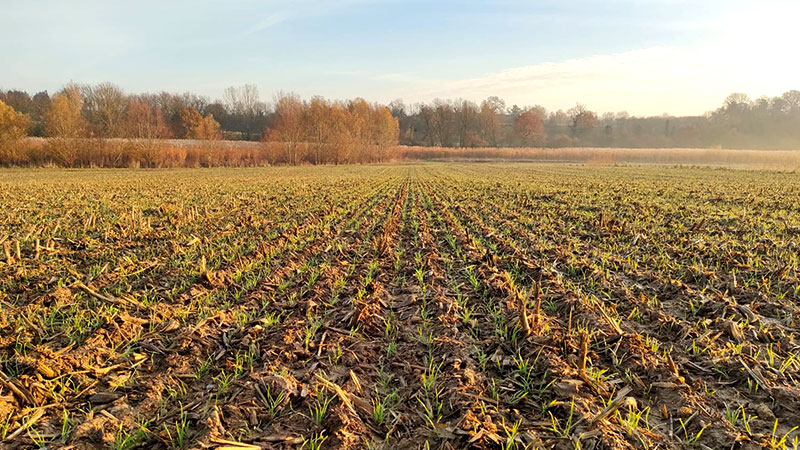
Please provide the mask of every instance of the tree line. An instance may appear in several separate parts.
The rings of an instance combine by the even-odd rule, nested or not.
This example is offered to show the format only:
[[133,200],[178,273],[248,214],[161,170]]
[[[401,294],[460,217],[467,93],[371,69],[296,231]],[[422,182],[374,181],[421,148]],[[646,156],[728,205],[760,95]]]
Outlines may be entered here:
[[[133,165],[155,166],[163,163],[159,159],[167,139],[183,139],[209,142],[222,140],[266,142],[258,160],[277,164],[370,162],[386,159],[391,145],[461,148],[522,147],[684,147],[765,148],[780,149],[800,147],[800,91],[790,91],[776,97],[753,100],[743,94],[730,94],[718,109],[700,116],[675,116],[633,117],[624,112],[598,114],[580,103],[571,109],[548,112],[543,106],[509,107],[497,96],[478,103],[467,100],[442,100],[406,105],[399,99],[385,106],[358,99],[334,102],[318,96],[306,101],[293,94],[278,94],[270,104],[261,100],[258,89],[253,85],[227,87],[220,101],[189,92],[129,94],[114,84],[80,85],[71,83],[51,96],[46,90],[33,95],[19,90],[0,90],[0,164],[32,164],[53,163],[67,166],[100,165],[120,166]],[[39,147],[31,148],[25,136],[48,138]]]
[[[56,164],[64,166],[160,166],[169,158],[172,165],[209,165],[220,160],[219,155],[196,156],[197,151],[184,151],[187,162],[181,164],[180,148],[192,148],[164,142],[177,139],[209,142],[202,148],[204,153],[224,147],[235,165],[374,162],[386,159],[386,149],[398,142],[398,124],[388,107],[371,103],[359,98],[347,101],[330,101],[317,96],[306,102],[293,94],[278,93],[271,109],[260,99],[258,90],[253,84],[226,88],[223,100],[211,102],[205,97],[190,93],[176,94],[168,93],[129,95],[111,82],[96,85],[69,84],[52,97],[45,91],[32,95],[18,90],[0,91],[0,164]],[[264,142],[263,148],[255,149],[251,146],[223,146],[212,142],[222,140]],[[26,145],[26,136],[47,138],[41,146]],[[169,146],[171,156],[165,156]]]
[[560,110],[549,112],[542,106],[520,107],[516,105],[507,108],[504,101],[496,97],[490,97],[479,104],[466,100],[438,100],[408,106],[398,100],[391,103],[392,114],[398,118],[400,126],[399,142],[403,145],[433,147],[548,147],[552,148],[575,147],[670,148],[709,148],[800,149],[800,91],[792,90],[774,98],[764,97],[752,101],[746,94],[730,94],[718,109],[699,116],[678,117],[667,115],[648,117],[632,117],[626,112],[598,114],[580,103],[566,111]]
[[[138,138],[143,131],[138,122],[146,123],[161,138],[192,139],[235,139],[258,140],[266,125],[267,108],[265,103],[260,101],[257,88],[253,84],[225,89],[224,100],[210,102],[206,97],[187,92],[180,94],[166,92],[137,94],[127,94],[119,87],[111,83],[102,83],[95,85],[80,85],[71,83],[51,97],[46,90],[32,95],[26,92],[17,90],[0,91],[0,100],[18,112],[27,115],[31,122],[29,132],[30,136],[41,137],[51,136],[52,130],[47,130],[48,114],[58,102],[65,98],[69,99],[73,108],[79,110],[87,134],[102,138]],[[200,124],[200,119],[206,119],[206,124]]]

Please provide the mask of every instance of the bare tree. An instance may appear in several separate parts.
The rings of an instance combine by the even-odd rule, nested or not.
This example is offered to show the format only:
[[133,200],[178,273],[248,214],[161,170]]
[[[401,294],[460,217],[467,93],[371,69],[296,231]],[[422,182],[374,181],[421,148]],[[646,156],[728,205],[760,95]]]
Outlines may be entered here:
[[258,117],[263,117],[267,106],[259,100],[259,92],[257,86],[252,84],[244,84],[246,85],[228,87],[224,92],[224,102],[227,109],[234,119],[235,125],[242,134],[245,139],[252,140],[254,133],[259,131]]
[[157,165],[162,147],[161,140],[170,137],[171,131],[167,125],[159,109],[153,108],[146,102],[141,99],[129,98],[123,129],[125,136],[132,139],[125,145],[133,150],[132,155],[118,155],[120,160],[114,166],[125,162],[123,157],[136,157],[146,167],[152,167]]
[[574,137],[578,138],[585,137],[594,127],[598,121],[597,116],[595,113],[587,109],[585,105],[579,103],[574,107],[570,109],[567,113],[570,119],[570,128]]
[[128,102],[123,130],[125,137],[136,139],[146,139],[150,140],[170,138],[170,130],[166,123],[160,110],[156,108],[152,108],[148,103],[140,99],[132,98]]
[[275,124],[273,130],[273,138],[283,143],[286,160],[287,164],[297,164],[300,159],[300,145],[304,138],[306,133],[304,121],[304,104],[296,94],[279,93],[276,97],[275,106]]
[[490,97],[482,102],[479,115],[480,129],[480,134],[489,145],[494,147],[499,146],[500,141],[503,131],[500,116],[505,110],[505,102],[497,97]]
[[457,131],[457,145],[463,147],[478,147],[486,144],[476,132],[478,128],[479,118],[479,110],[477,105],[472,101],[462,100],[453,106],[455,116],[454,118]]
[[434,113],[433,120],[433,126],[432,130],[435,134],[439,145],[446,147],[455,147],[458,137],[458,126],[455,108],[452,103],[445,100],[435,99],[433,102]]
[[82,89],[84,101],[83,108],[89,121],[97,130],[97,134],[104,137],[120,137],[122,134],[121,126],[123,121],[127,99],[123,91],[117,86],[111,83],[107,82],[92,86],[83,86]]
[[439,144],[440,146],[442,141],[438,140],[439,134],[437,129],[438,125],[436,118],[436,113],[434,108],[432,105],[424,104],[419,105],[419,115],[421,119],[422,131],[427,138],[426,140],[429,146],[433,147]]
[[314,160],[314,164],[321,164],[323,161],[325,147],[331,137],[331,107],[326,100],[321,97],[313,97],[307,106],[304,120],[307,125],[307,139],[310,144]]

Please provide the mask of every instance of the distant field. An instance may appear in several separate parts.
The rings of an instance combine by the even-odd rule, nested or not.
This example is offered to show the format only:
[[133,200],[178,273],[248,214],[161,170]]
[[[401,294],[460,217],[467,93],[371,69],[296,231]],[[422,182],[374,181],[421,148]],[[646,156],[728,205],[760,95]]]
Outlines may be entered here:
[[[780,170],[800,170],[800,150],[751,150],[684,148],[454,148],[395,146],[373,152],[364,152],[373,155],[365,159],[354,155],[359,151],[355,149],[344,151],[353,162],[402,161],[479,161],[564,162],[580,164],[605,165],[629,164],[638,165],[695,165]],[[77,157],[78,166],[107,167],[229,167],[280,165],[285,163],[284,144],[279,142],[211,141],[172,139],[147,141],[123,139],[109,139],[101,146]],[[50,165],[59,159],[47,155],[45,138],[27,138],[31,165]],[[309,144],[298,143],[299,164],[310,164],[316,162],[315,151]],[[336,162],[328,156],[334,151],[328,148],[322,150],[322,163]]]
[[797,340],[800,294],[800,174],[787,172],[661,167],[583,167],[574,165],[427,163],[364,166],[161,170],[0,169],[0,448],[215,448],[233,450],[300,448],[479,448],[483,449],[574,448],[792,448],[800,421],[800,344]]
[[422,147],[398,147],[394,149],[397,154],[396,158],[401,160],[486,161],[498,160],[511,161],[562,162],[598,165],[630,164],[639,165],[689,165],[788,170],[800,170],[800,150],[745,150],[689,148],[492,148],[458,149]]

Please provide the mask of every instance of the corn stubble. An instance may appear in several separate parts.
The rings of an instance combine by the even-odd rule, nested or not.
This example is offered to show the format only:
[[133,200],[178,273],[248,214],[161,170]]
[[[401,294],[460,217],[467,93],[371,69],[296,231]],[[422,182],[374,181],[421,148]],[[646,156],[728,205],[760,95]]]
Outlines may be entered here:
[[798,447],[800,348],[793,334],[798,330],[800,219],[800,180],[797,174],[685,168],[584,168],[579,166],[429,164],[393,166],[136,171],[7,171],[2,176],[3,205],[0,216],[0,448],[214,448],[238,450],[281,448],[744,448],[794,448]]

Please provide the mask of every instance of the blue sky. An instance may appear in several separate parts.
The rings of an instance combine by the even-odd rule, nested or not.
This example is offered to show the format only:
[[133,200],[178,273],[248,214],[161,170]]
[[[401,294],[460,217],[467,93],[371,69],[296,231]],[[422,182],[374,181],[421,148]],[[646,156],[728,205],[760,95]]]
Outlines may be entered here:
[[218,99],[226,86],[247,83],[256,84],[266,102],[278,91],[293,91],[305,97],[351,98],[357,96],[384,103],[400,97],[408,104],[437,97],[479,100],[497,94],[509,104],[540,104],[551,110],[570,107],[578,101],[597,111],[627,111],[633,114],[699,114],[717,107],[729,92],[776,96],[789,89],[800,89],[800,65],[795,54],[799,37],[794,22],[800,13],[798,1],[649,0],[561,1],[278,0],[108,1],[4,0],[0,20],[0,87],[54,91],[70,80],[81,83],[115,82],[128,92],[189,90]]

